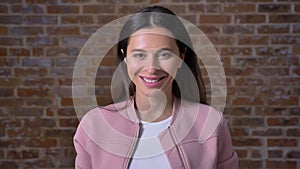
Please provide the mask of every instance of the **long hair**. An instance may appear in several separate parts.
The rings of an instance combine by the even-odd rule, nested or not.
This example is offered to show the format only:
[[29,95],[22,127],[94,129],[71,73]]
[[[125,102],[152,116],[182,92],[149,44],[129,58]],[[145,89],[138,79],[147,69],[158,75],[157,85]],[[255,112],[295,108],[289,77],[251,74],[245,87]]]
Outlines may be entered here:
[[[184,54],[184,59],[183,61],[190,70],[189,72],[182,68],[178,69],[175,79],[172,85],[172,92],[174,96],[194,102],[198,102],[206,104],[206,95],[204,83],[201,74],[198,63],[197,56],[193,49],[191,40],[187,31],[183,24],[177,16],[170,10],[166,8],[159,6],[154,6],[145,8],[135,14],[127,20],[121,30],[119,39],[119,43],[117,45],[117,61],[120,68],[119,72],[125,81],[123,81],[124,85],[118,100],[125,100],[128,96],[133,96],[135,93],[135,86],[130,80],[128,76],[127,68],[123,61],[126,56],[128,43],[130,36],[135,32],[143,28],[160,27],[164,28],[170,31],[173,35],[179,49],[180,54]],[[191,85],[193,81],[194,84],[196,81],[196,85]]]

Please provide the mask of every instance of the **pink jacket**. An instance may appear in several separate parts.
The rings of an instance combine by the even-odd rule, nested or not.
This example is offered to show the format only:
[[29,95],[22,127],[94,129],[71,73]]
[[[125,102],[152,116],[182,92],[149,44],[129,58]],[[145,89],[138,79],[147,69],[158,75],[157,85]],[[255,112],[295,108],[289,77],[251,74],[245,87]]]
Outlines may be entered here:
[[[173,106],[173,115],[171,125],[159,135],[159,139],[171,166],[174,169],[238,169],[238,158],[232,147],[230,134],[226,123],[221,113],[209,106],[201,104],[177,100],[175,99]],[[91,110],[84,116],[79,125],[76,133],[74,137],[74,143],[77,153],[75,164],[76,169],[125,169],[129,168],[130,164],[139,135],[140,130],[139,122],[134,109],[134,105],[133,101],[127,101],[116,104],[109,105],[105,107]]]

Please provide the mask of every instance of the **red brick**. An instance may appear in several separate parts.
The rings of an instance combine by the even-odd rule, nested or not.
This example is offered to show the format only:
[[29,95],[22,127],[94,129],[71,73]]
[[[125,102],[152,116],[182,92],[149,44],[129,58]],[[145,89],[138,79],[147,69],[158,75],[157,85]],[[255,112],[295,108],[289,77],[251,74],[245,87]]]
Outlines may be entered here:
[[[175,4],[177,3],[171,4],[172,3],[164,5],[164,7],[168,8],[174,12],[176,14],[180,13],[183,14],[187,12],[185,4]],[[142,8],[141,6],[139,10]]]
[[0,37],[0,46],[19,46],[23,45],[22,38],[5,37]]
[[73,98],[61,98],[61,100],[60,104],[63,106],[72,106],[73,104]]
[[27,38],[26,39],[26,44],[30,46],[36,47],[49,46],[57,46],[58,44],[58,40],[57,38],[49,37],[29,37]]
[[267,142],[267,146],[270,147],[295,147],[298,145],[297,140],[298,139],[286,139],[283,138],[279,139],[268,139]]
[[4,26],[0,26],[0,35],[8,35],[8,27]]
[[292,136],[299,137],[300,135],[300,129],[298,128],[290,128],[292,129],[288,129],[287,132],[287,136]]
[[41,15],[35,16],[37,15],[27,15],[25,16],[24,17],[24,23],[30,25],[32,24],[45,25],[57,24],[58,22],[58,16],[53,16]]
[[252,127],[257,126],[255,127],[259,126],[261,127],[265,126],[265,124],[264,119],[258,117],[254,118],[250,118],[248,117],[246,118],[241,117],[237,118],[234,118],[232,124],[232,126],[254,126]]
[[31,49],[31,56],[44,56],[44,49],[39,47],[35,47]]
[[44,29],[42,27],[28,26],[24,27],[26,26],[21,27],[19,26],[17,27],[13,27],[9,28],[9,34],[15,36],[24,36],[28,35],[26,36],[39,35],[43,35],[44,33]]
[[248,23],[246,24],[252,23],[250,24],[261,23],[265,23],[266,21],[266,16],[264,15],[257,15],[251,14],[253,15],[239,15],[235,16],[234,20],[236,24],[237,23],[245,24]]
[[281,129],[279,128],[269,128],[265,129],[255,129],[252,133],[253,136],[281,136],[283,133]]
[[254,73],[254,69],[250,67],[244,68],[236,68],[233,67],[229,68],[225,68],[225,74],[229,76],[248,76]]
[[290,4],[259,4],[258,9],[259,12],[268,12],[268,13],[272,12],[276,13],[285,12],[289,12],[291,11],[291,7]]
[[45,12],[43,8],[43,7],[35,5],[31,5],[25,4],[27,5],[11,5],[10,10],[14,13],[20,13],[24,14],[33,13],[40,14]]
[[18,76],[43,76],[47,75],[47,69],[41,68],[16,68],[15,71],[15,75]]
[[209,38],[211,42],[215,45],[230,45],[235,43],[236,39],[234,37],[230,36],[210,36],[207,38]]
[[258,33],[263,34],[278,34],[289,33],[290,29],[289,25],[261,25],[263,26],[258,26],[257,31]]
[[300,21],[300,16],[298,15],[270,15],[269,18],[270,23],[299,23]]
[[60,116],[72,116],[76,115],[76,110],[75,112],[74,108],[60,108],[59,110],[58,108],[57,114]]
[[48,138],[47,139],[41,138],[37,139],[39,138],[33,138],[31,139],[27,141],[27,140],[24,142],[26,146],[31,147],[39,147],[43,148],[41,147],[49,148],[57,146],[57,144],[58,144],[56,139]]
[[230,23],[231,19],[231,17],[227,15],[201,15],[200,18],[200,24],[221,24]]
[[12,72],[10,68],[0,68],[0,77],[3,76],[11,76],[12,74]]
[[7,56],[8,53],[6,48],[0,48],[0,56]]
[[200,26],[199,26],[201,31],[206,34],[219,34],[220,32],[220,26],[214,25],[204,25],[200,24]]
[[132,14],[132,11],[136,12],[143,8],[145,6],[142,6],[137,4],[135,5],[121,5],[117,7],[117,12],[123,16],[127,14]]
[[270,126],[297,126],[299,123],[299,119],[297,118],[282,118],[276,117],[278,118],[268,118],[267,120],[267,124]]
[[249,107],[242,106],[244,107],[236,107],[231,109],[233,110],[228,110],[231,112],[229,113],[235,116],[239,116],[250,115],[251,113],[251,108]]
[[283,151],[281,150],[269,150],[268,153],[268,157],[271,158],[282,158],[283,154]]
[[46,55],[49,56],[58,56],[62,55],[73,56],[78,56],[80,51],[80,49],[76,48],[64,48],[58,47],[54,47],[52,48],[48,48],[46,51]]
[[81,8],[83,8],[83,13],[107,13],[109,14],[117,12],[115,11],[115,7],[112,5],[110,4],[106,5],[103,4],[99,5],[85,5]]
[[24,86],[33,87],[49,86],[51,86],[55,84],[54,79],[50,78],[43,78],[39,77],[38,79],[30,79],[24,80],[23,86],[24,84]]
[[40,106],[47,107],[49,105],[53,105],[54,103],[51,99],[47,98],[29,98],[27,99],[26,99],[24,103],[26,104],[24,105],[31,106]]
[[58,6],[60,5],[50,5],[52,6],[47,6],[47,12],[50,14],[66,14],[75,13],[73,14],[79,13],[79,8],[78,6],[66,5],[62,6],[64,5]]
[[238,44],[243,45],[267,45],[269,42],[269,37],[267,36],[256,36],[250,35],[252,36],[240,36],[238,40]]
[[11,88],[1,88],[0,91],[0,97],[8,97],[13,96],[14,90]]
[[54,63],[53,59],[51,58],[23,58],[22,61],[22,66],[25,67],[51,67]]
[[222,8],[220,4],[206,4],[205,7],[205,12],[208,13],[220,13]]
[[[93,17],[91,16],[83,16],[73,15],[71,16],[61,16],[61,23],[64,24],[92,24],[93,22]],[[110,16],[102,16],[102,18],[106,18]]]
[[278,44],[276,45],[280,44],[285,45],[289,44],[294,45],[300,45],[300,36],[273,36],[271,39],[271,44]]
[[43,112],[43,109],[41,108],[37,108],[29,107],[31,108],[25,107],[20,106],[18,107],[13,108],[12,113],[17,116],[24,117],[31,117],[36,116],[34,117],[42,116]]
[[266,163],[266,168],[282,168],[287,169],[291,168],[293,169],[297,168],[297,162],[295,161],[287,161],[283,160],[279,161],[271,160],[267,160]]
[[18,66],[19,62],[19,60],[15,58],[0,58],[0,66],[3,67],[11,67]]
[[196,13],[201,13],[199,12],[204,13],[205,11],[205,5],[203,4],[190,4],[189,3],[188,8],[189,13],[195,14]]
[[236,146],[243,146],[241,147],[247,146],[245,147],[250,146],[261,146],[262,144],[262,140],[253,138],[252,139],[248,138],[250,139],[243,138],[237,139],[233,138],[232,141],[233,145]]
[[264,80],[260,78],[252,77],[254,78],[249,77],[243,78],[245,77],[238,77],[240,78],[235,78],[234,84],[236,85],[234,86],[262,86],[264,84]]
[[224,4],[224,12],[229,13],[242,13],[255,12],[255,4],[247,3],[228,3]]
[[246,150],[242,150],[236,149],[238,150],[235,150],[238,155],[239,158],[246,158],[247,156],[248,151]]
[[50,35],[79,35],[79,27],[75,26],[60,26],[58,27],[47,27],[47,33]]
[[291,150],[293,151],[288,152],[286,156],[291,159],[300,159],[300,151],[295,150]]
[[20,139],[12,138],[10,139],[0,139],[0,144],[2,149],[2,147],[4,148],[8,147],[12,148],[16,148],[21,146],[22,144],[23,139]]
[[22,22],[22,16],[20,15],[13,15],[7,16],[8,15],[4,16],[0,16],[0,23],[3,24],[21,24]]
[[41,135],[41,131],[40,130],[28,127],[25,127],[21,128],[17,128],[11,129],[7,129],[7,136],[11,138],[16,137],[37,137]]
[[52,68],[51,71],[51,75],[61,77],[72,77],[73,75],[73,68]]
[[255,48],[256,54],[260,56],[286,56],[289,52],[290,50],[286,47],[272,47],[274,48],[268,47],[257,47],[259,48]]
[[262,152],[259,150],[252,150],[251,153],[251,157],[254,158],[261,158],[262,156]]
[[4,4],[1,4],[0,7],[0,13],[8,13],[8,6]]
[[47,3],[45,4],[49,3],[52,4],[50,3],[57,4],[58,0],[26,0],[26,3],[33,4],[43,4]]
[[229,56],[227,55],[231,56],[229,55],[233,56],[231,55],[237,56],[252,55],[252,49],[247,47],[241,47],[235,48],[232,47],[228,48],[221,48],[220,54],[223,56]]
[[294,7],[295,12],[300,12],[300,4],[295,4]]
[[20,165],[15,161],[5,161],[1,163],[0,164],[0,168],[7,169],[18,169]]
[[234,137],[248,136],[249,134],[249,129],[245,128],[232,128],[230,134],[231,132],[231,136]]
[[111,15],[100,14],[97,18],[97,23],[101,25],[107,24],[114,21],[115,20],[119,18],[115,15],[113,15],[109,14]]
[[279,97],[273,98],[268,101],[268,105],[277,105],[275,106],[282,105],[280,106],[284,105],[288,106],[286,105],[294,106],[298,105],[298,97],[290,96],[292,97]]
[[74,129],[58,129],[60,130],[54,129],[48,129],[47,131],[46,129],[45,135],[50,138],[51,137],[62,137],[60,138],[67,137],[72,137],[74,134]]
[[263,75],[264,76],[285,76],[289,75],[289,68],[279,68],[275,67],[277,68],[260,68],[258,69],[258,73]]
[[67,118],[69,119],[60,119],[59,121],[59,125],[62,127],[76,127],[78,124],[78,119],[76,118],[71,118],[73,119]]
[[88,39],[87,37],[77,37],[79,36],[75,37],[74,36],[72,37],[63,37],[62,40],[62,44],[66,46],[79,47],[83,46]]
[[44,96],[48,96],[50,95],[49,91],[50,93],[49,89],[45,88],[46,89],[42,89],[28,88],[19,88],[17,91],[17,95],[21,97],[26,97],[39,96],[43,97]]
[[8,53],[9,53],[8,56],[29,56],[30,54],[30,49],[22,48],[9,48]]

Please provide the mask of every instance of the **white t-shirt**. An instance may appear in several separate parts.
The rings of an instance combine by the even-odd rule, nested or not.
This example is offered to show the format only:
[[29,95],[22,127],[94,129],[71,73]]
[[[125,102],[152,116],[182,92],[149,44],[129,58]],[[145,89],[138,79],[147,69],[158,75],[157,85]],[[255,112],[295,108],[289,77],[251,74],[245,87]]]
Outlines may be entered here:
[[159,122],[141,122],[142,124],[142,133],[138,143],[137,144],[136,150],[132,160],[132,162],[130,166],[130,169],[154,169],[152,168],[159,169],[171,169],[171,167],[162,147],[159,140],[157,136],[164,130],[167,129],[170,124],[172,117],[171,117]]

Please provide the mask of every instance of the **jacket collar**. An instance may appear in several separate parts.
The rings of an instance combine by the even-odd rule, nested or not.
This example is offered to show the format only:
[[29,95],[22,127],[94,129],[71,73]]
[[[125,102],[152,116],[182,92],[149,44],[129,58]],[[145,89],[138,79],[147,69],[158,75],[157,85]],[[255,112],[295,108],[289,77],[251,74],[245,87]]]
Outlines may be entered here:
[[[118,107],[126,107],[125,110],[126,111],[120,111],[121,114],[125,117],[132,122],[137,123],[141,122],[140,121],[137,115],[137,109],[136,111],[134,104],[135,106],[135,101],[133,97],[131,97],[131,98],[123,102],[119,105],[117,104]],[[181,110],[181,100],[178,98],[174,97],[172,106],[172,119],[171,124],[173,124],[176,120],[177,116],[180,114]]]

